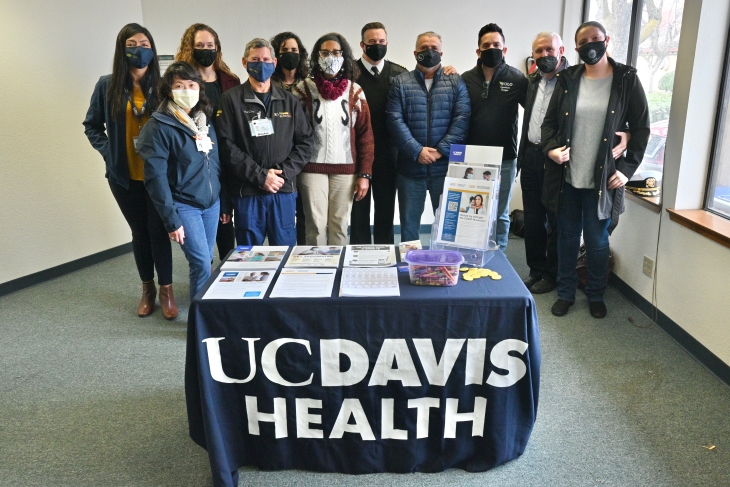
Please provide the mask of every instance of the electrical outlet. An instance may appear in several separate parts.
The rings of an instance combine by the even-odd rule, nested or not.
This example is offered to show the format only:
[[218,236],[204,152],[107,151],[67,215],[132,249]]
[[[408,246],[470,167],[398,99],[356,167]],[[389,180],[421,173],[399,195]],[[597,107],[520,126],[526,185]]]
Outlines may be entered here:
[[650,258],[646,256],[644,256],[643,261],[643,273],[648,276],[652,278],[653,278],[654,272],[654,267],[655,261]]

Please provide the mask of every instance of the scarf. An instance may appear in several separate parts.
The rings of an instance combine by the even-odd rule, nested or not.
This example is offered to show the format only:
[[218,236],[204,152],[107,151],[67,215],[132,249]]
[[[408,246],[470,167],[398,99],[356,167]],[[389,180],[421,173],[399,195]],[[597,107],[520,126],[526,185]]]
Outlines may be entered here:
[[348,79],[344,77],[338,77],[331,80],[326,78],[321,74],[314,75],[314,82],[321,96],[326,100],[336,100],[344,93],[348,86]]
[[[209,128],[207,125],[207,117],[203,111],[199,110],[191,117],[172,100],[168,100],[166,107],[167,114],[175,118],[192,131],[195,135],[195,139],[202,139],[208,136]],[[209,151],[205,151],[206,155]]]

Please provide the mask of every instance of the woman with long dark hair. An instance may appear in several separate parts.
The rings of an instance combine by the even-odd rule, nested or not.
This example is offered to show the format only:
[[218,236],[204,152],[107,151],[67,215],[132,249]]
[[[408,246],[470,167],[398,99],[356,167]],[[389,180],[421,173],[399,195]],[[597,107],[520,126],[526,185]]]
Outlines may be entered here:
[[[177,61],[183,61],[196,68],[202,79],[206,96],[212,108],[212,114],[209,120],[215,128],[221,96],[231,88],[240,85],[240,80],[229,68],[222,58],[221,44],[217,33],[209,25],[197,23],[190,26],[183,35],[175,59]],[[216,239],[219,256],[222,260],[235,246],[235,233],[232,221],[225,224],[219,222]]]
[[347,228],[354,195],[359,202],[367,193],[371,177],[374,152],[374,142],[368,105],[362,90],[354,81],[360,74],[349,44],[341,34],[331,33],[319,38],[313,48],[310,60],[311,77],[299,83],[294,91],[302,100],[311,120],[314,131],[315,148],[312,160],[299,175],[298,184],[302,195],[306,224],[306,245],[347,245]]
[[156,269],[160,291],[160,300],[163,316],[167,319],[173,319],[179,314],[172,288],[172,256],[170,242],[161,220],[148,195],[144,185],[143,161],[136,152],[137,141],[141,130],[158,104],[156,91],[160,76],[159,67],[154,41],[147,29],[135,23],[124,25],[117,37],[112,73],[99,79],[92,94],[91,103],[84,121],[85,133],[93,147],[100,152],[106,164],[106,175],[111,191],[132,231],[132,242],[135,261],[142,284],[142,298],[136,311],[141,318],[153,312],[157,291],[154,281],[154,274]]
[[186,62],[175,62],[169,66],[159,85],[160,106],[153,114],[140,135],[138,150],[145,162],[144,173],[147,190],[163,222],[170,239],[180,244],[190,266],[190,297],[191,301],[210,275],[218,220],[226,224],[230,219],[226,197],[220,198],[222,186],[218,146],[214,128],[207,122],[212,109],[203,89],[203,82],[197,70]]

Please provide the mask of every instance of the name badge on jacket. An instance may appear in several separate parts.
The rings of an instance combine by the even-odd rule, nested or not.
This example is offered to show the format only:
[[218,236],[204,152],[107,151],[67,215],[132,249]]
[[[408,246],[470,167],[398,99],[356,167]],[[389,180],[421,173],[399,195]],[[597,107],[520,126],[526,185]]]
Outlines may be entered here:
[[208,152],[213,149],[212,148],[212,142],[210,137],[206,136],[203,138],[195,138],[197,150],[201,152]]
[[252,135],[256,137],[266,136],[274,134],[274,130],[272,122],[268,117],[263,119],[255,119],[249,122],[250,127]]

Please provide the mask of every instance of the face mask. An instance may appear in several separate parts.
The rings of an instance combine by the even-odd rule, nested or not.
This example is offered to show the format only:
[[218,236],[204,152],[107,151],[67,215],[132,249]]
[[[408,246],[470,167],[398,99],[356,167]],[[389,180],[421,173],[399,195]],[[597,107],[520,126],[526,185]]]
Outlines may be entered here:
[[344,62],[344,57],[339,57],[329,56],[324,58],[320,57],[318,63],[321,69],[328,75],[333,76],[338,73],[341,69]]
[[149,65],[153,58],[154,54],[151,48],[146,48],[138,46],[136,47],[129,47],[125,48],[126,57],[128,62],[134,67],[140,69],[144,68]]
[[275,70],[275,66],[273,62],[257,62],[247,62],[247,74],[255,80],[262,83],[266,82],[272,75]]
[[366,45],[365,49],[365,53],[372,61],[378,62],[384,58],[386,54],[387,50],[387,45],[379,44],[372,44],[370,45]]
[[196,106],[199,100],[199,90],[193,90],[183,89],[181,90],[172,90],[172,94],[173,100],[177,105],[184,109],[191,109]]
[[468,174],[466,177],[466,179],[473,179],[473,174]]
[[554,56],[544,56],[536,60],[536,64],[538,69],[543,73],[551,73],[557,68],[558,64],[558,58]]
[[421,51],[416,54],[416,59],[417,63],[425,68],[429,69],[435,67],[441,63],[441,57],[440,53],[434,50],[427,50]]
[[214,49],[193,49],[193,58],[200,66],[204,67],[208,67],[212,65],[215,61],[217,56],[217,51]]
[[300,62],[300,54],[295,52],[286,52],[279,54],[278,62],[281,67],[288,70],[292,70],[297,68]]
[[484,65],[489,68],[494,68],[498,66],[502,63],[503,57],[503,50],[494,48],[495,49],[491,49],[481,50],[480,57],[481,60]]
[[585,63],[593,66],[601,60],[606,52],[606,45],[605,41],[599,41],[588,43],[578,49],[578,53],[581,60]]

